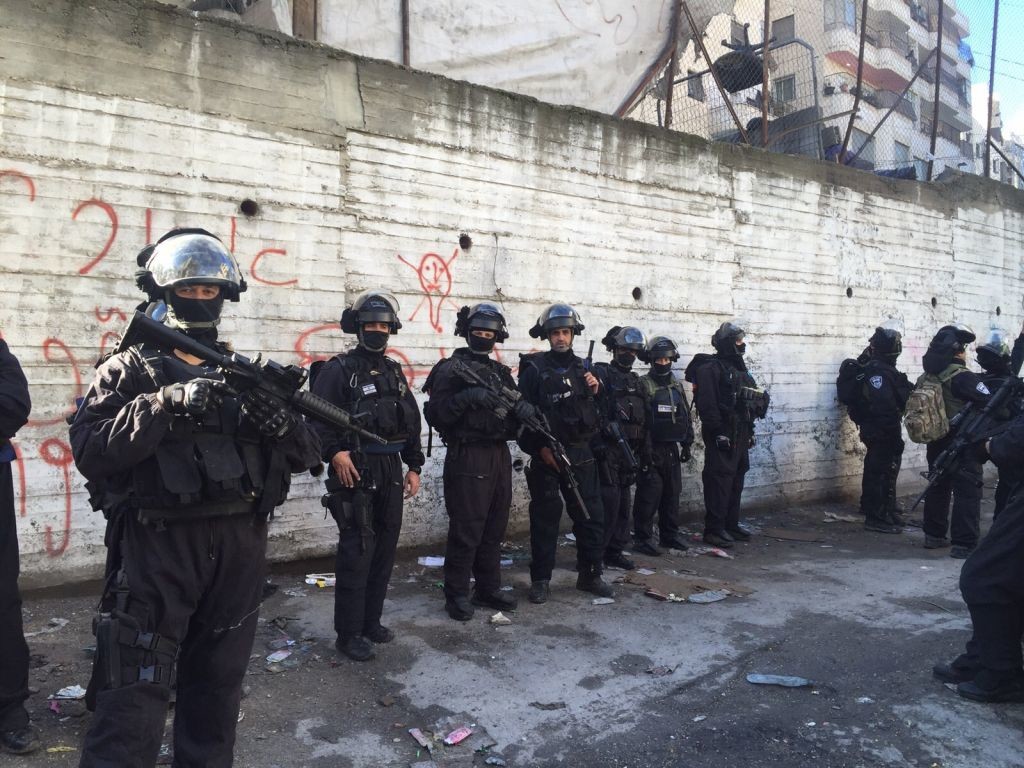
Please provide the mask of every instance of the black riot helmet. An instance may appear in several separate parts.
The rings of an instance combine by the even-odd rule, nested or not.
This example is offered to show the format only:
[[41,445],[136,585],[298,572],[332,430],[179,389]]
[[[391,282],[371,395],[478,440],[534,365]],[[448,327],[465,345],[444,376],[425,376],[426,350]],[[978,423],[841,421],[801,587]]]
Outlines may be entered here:
[[397,299],[391,294],[377,290],[368,290],[358,295],[351,305],[343,311],[340,322],[341,329],[347,334],[359,334],[361,328],[365,323],[378,322],[388,323],[390,334],[395,333],[403,326],[398,317],[400,309]]
[[509,336],[504,316],[498,306],[489,302],[482,302],[471,306],[462,306],[457,315],[455,330],[455,335],[468,339],[471,331],[475,329],[494,331],[495,335],[494,343],[503,343]]
[[576,310],[568,304],[558,303],[551,305],[544,310],[539,317],[536,324],[530,329],[529,334],[532,338],[547,338],[551,331],[558,328],[571,328],[574,337],[579,335],[585,329]]
[[976,335],[969,327],[963,324],[955,323],[941,327],[929,344],[929,350],[937,353],[953,355],[965,351],[968,345],[976,340]]
[[665,336],[656,336],[651,338],[644,351],[639,355],[639,359],[646,363],[652,363],[656,360],[663,357],[667,358],[674,362],[679,359],[679,355],[677,346],[674,341]]
[[630,326],[613,326],[601,341],[609,352],[613,352],[617,349],[623,349],[632,351],[639,357],[646,348],[647,344],[646,336],[640,329]]
[[1009,335],[1004,329],[994,328],[989,331],[983,343],[976,346],[977,361],[985,371],[991,373],[1008,371],[1011,360],[1011,349],[1009,341]]
[[903,328],[902,323],[898,320],[890,318],[878,325],[869,340],[870,345],[876,355],[893,359],[897,358],[902,351],[902,342]]
[[735,320],[723,322],[713,335],[711,341],[712,345],[719,353],[726,354],[735,354],[737,343],[743,340],[745,336],[745,331]]

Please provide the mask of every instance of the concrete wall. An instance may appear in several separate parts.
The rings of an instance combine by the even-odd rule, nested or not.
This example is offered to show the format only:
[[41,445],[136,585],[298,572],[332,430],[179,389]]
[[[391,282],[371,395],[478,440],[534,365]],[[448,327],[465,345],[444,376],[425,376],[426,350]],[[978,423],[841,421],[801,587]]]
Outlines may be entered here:
[[[90,380],[92,363],[139,299],[132,280],[138,248],[175,224],[206,226],[231,243],[251,281],[241,304],[227,306],[224,334],[243,352],[262,350],[279,361],[307,363],[350,344],[334,324],[345,301],[367,287],[385,286],[401,298],[405,325],[393,349],[417,387],[434,361],[454,347],[454,312],[461,304],[487,298],[503,303],[513,333],[501,356],[512,364],[531,346],[526,330],[544,305],[558,299],[576,303],[594,339],[612,324],[630,322],[681,341],[685,359],[704,348],[718,322],[737,315],[747,322],[751,369],[772,390],[773,410],[759,428],[748,484],[748,503],[780,505],[855,491],[859,468],[858,443],[833,400],[838,360],[860,350],[878,318],[893,313],[908,325],[906,365],[914,370],[934,328],[953,318],[984,328],[997,317],[1014,328],[1020,320],[1024,195],[971,177],[944,188],[898,183],[845,169],[725,146],[456,82],[188,14],[168,6],[115,0],[0,0],[0,329],[26,367],[36,403],[32,423],[21,432],[15,473],[23,566],[28,583],[54,583],[96,575],[102,561],[102,518],[90,510],[68,449],[63,417]],[[272,555],[285,558],[330,551],[335,538],[318,503],[319,485],[301,477],[272,528]],[[424,491],[406,512],[405,543],[439,542],[446,529],[439,479],[441,448],[425,470]],[[699,458],[685,470],[684,505],[695,514],[700,507]],[[518,485],[516,522],[524,524],[525,487]],[[923,459],[916,446],[908,453],[908,480]],[[255,217],[239,212],[244,199],[259,204]],[[473,248],[459,249],[461,233],[471,235]]]

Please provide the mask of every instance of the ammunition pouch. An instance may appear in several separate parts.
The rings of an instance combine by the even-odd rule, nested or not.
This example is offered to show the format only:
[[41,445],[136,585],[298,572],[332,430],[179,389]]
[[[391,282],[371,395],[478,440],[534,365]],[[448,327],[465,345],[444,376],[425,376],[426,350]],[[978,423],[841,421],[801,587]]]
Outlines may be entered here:
[[129,626],[130,617],[123,618],[112,613],[101,613],[94,619],[93,628],[96,641],[93,670],[86,695],[86,704],[90,711],[95,709],[96,694],[100,691],[115,689],[138,683],[149,683],[169,688],[174,686],[179,645],[155,632],[143,632],[136,626]]
[[743,405],[747,413],[750,417],[755,419],[764,417],[767,413],[769,402],[769,397],[767,392],[757,388],[744,386],[739,389],[739,400]]
[[[364,487],[348,488],[342,485],[336,476],[331,476],[326,482],[327,493],[321,497],[321,503],[336,521],[340,533],[352,530],[358,531],[362,541],[362,550],[365,551],[368,541],[374,537],[372,498],[373,489]],[[360,471],[361,478],[367,478],[369,473],[365,471]]]

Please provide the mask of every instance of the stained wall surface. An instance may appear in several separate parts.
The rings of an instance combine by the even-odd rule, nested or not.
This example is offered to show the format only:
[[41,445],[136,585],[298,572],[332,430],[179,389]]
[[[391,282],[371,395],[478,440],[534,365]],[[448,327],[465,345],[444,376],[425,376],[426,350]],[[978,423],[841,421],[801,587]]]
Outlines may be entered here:
[[[252,285],[239,304],[227,305],[222,332],[245,354],[260,351],[281,362],[307,364],[350,345],[335,324],[345,302],[366,288],[385,287],[400,297],[404,325],[391,350],[418,389],[434,361],[458,345],[452,333],[457,307],[485,299],[503,304],[513,335],[500,354],[512,367],[533,345],[526,332],[543,306],[557,299],[577,305],[587,326],[584,339],[600,339],[609,326],[628,322],[679,341],[685,364],[723,320],[738,316],[747,324],[750,368],[772,393],[772,412],[759,426],[746,498],[751,506],[855,494],[859,480],[859,444],[833,396],[838,361],[859,351],[879,318],[898,315],[908,328],[903,363],[916,376],[927,339],[951,318],[985,329],[994,321],[1015,330],[1020,322],[1024,200],[1019,192],[971,177],[941,187],[889,181],[852,170],[720,145],[578,110],[565,109],[189,14],[168,6],[123,0],[0,0],[0,330],[26,368],[35,404],[32,421],[18,436],[19,458],[14,468],[23,568],[27,583],[55,583],[97,575],[102,565],[103,518],[91,509],[69,453],[64,417],[90,381],[93,361],[110,346],[140,297],[133,283],[137,250],[174,225],[206,226],[232,245]],[[328,553],[336,540],[332,521],[324,521],[319,482],[303,476],[272,526],[271,554],[280,559]],[[420,496],[407,506],[404,543],[440,542],[447,527],[439,478],[444,449],[435,445]],[[684,472],[683,505],[695,519],[700,509],[699,452]],[[517,475],[514,524],[525,526],[526,488]],[[924,455],[911,445],[903,479],[913,481]],[[246,199],[259,206],[253,217],[239,210]]]

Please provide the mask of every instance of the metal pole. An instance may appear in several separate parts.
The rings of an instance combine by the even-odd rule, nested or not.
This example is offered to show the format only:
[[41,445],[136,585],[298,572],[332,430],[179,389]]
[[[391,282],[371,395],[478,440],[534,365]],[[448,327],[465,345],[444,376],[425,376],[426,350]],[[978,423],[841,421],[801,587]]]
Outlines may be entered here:
[[850,163],[857,158],[863,148],[867,146],[880,128],[905,97],[910,88],[922,73],[932,57],[939,49],[934,49],[919,67],[911,79],[900,94],[895,102],[878,122],[875,127],[868,136],[863,146],[856,151],[850,159]]
[[402,48],[402,62],[404,66],[410,66],[411,59],[410,54],[410,17],[409,0],[401,0],[401,26]]
[[[738,116],[722,84],[719,76],[704,44],[702,32],[698,30],[689,9],[688,4],[684,1],[681,5],[683,11],[686,16],[693,33],[693,38],[707,62],[716,85],[736,125],[745,144],[750,145],[749,137]],[[767,97],[763,94],[763,98]]]
[[864,57],[866,38],[866,26],[868,7],[868,0],[863,0],[861,12],[861,30],[859,46],[856,91],[854,104],[842,145],[836,162],[842,164],[852,133],[854,121],[857,115],[862,90]]
[[767,58],[769,41],[770,21],[770,0],[764,0],[764,9],[763,32],[762,41],[763,45],[762,52],[762,69],[763,73],[762,84],[762,123],[761,127],[762,135],[762,146],[767,148],[768,142],[768,73]]
[[[999,0],[995,0],[994,19],[991,52],[987,118],[986,133],[987,138],[991,137],[992,131],[994,82],[996,61],[997,36],[999,13]],[[985,177],[990,178],[991,169],[990,156],[990,143],[988,139],[985,143],[984,157]]]
[[673,112],[672,110],[675,85],[674,81],[678,62],[678,38],[680,15],[678,1],[673,8],[672,29],[670,37],[672,42],[672,55],[669,63],[667,79],[668,91],[666,97],[664,127],[670,130],[673,118]]
[[[926,180],[931,182],[933,174],[933,169],[937,140],[937,133],[939,118],[940,95],[942,64],[943,27],[944,19],[945,0],[939,0],[939,6],[937,36],[937,52],[934,99],[933,121]],[[994,61],[991,66],[994,70]]]
[[987,144],[991,146],[1004,161],[1016,174],[1020,178],[1023,183],[1024,181],[1024,173],[1014,165],[1010,159],[991,138],[989,138]]

